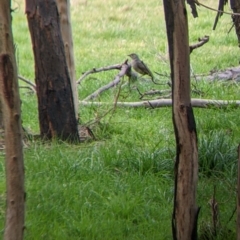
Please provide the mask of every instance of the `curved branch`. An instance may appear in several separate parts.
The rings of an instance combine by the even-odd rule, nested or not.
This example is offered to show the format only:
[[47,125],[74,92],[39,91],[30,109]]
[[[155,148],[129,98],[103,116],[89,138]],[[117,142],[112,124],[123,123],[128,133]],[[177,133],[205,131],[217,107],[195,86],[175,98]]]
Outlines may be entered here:
[[96,73],[104,71],[107,71],[115,69],[120,70],[122,66],[122,64],[117,64],[109,66],[108,66],[96,69],[97,68],[90,69],[92,70],[87,71],[84,73],[83,74],[77,81],[77,84],[80,84],[82,80],[88,76],[90,74]]
[[228,12],[215,9],[203,4],[196,0],[195,1],[196,4],[204,7],[210,10],[217,12],[226,14],[236,16],[240,16],[240,13],[232,13]]
[[131,67],[127,62],[129,61],[127,60],[121,65],[121,71],[118,73],[113,81],[103,86],[94,92],[90,95],[86,97],[83,101],[87,101],[95,98],[101,94],[104,91],[110,88],[115,86],[119,83],[121,79],[124,75],[131,76]]
[[190,48],[190,53],[195,49],[200,47],[207,43],[209,40],[209,36],[204,36],[203,38],[199,38],[198,40],[199,42],[195,44],[189,46]]

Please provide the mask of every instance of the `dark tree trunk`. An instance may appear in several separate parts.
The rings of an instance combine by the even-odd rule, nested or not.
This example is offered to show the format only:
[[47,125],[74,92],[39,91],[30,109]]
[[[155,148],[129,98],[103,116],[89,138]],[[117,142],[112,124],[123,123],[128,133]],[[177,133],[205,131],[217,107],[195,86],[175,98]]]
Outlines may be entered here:
[[0,130],[3,129],[3,117],[2,108],[1,101],[0,103]]
[[25,204],[24,181],[24,165],[23,161],[22,138],[21,116],[20,111],[20,101],[18,87],[17,70],[15,57],[11,24],[11,13],[10,15],[11,7],[10,0],[1,0],[0,3],[0,75],[0,90],[1,112],[1,117],[3,121],[5,143],[6,179],[7,192],[6,197],[6,203],[7,207],[6,212],[6,217],[4,235],[4,239],[8,240],[12,239],[17,240],[22,240],[24,231],[24,212]]
[[171,70],[172,85],[173,107],[173,121],[175,133],[176,143],[175,181],[174,207],[173,212],[172,221],[173,239],[183,240],[197,239],[197,225],[198,209],[196,205],[196,196],[198,173],[198,159],[197,138],[195,122],[193,111],[191,104],[190,89],[190,66],[188,30],[187,13],[184,0],[175,1],[173,0],[164,0],[164,8],[168,39]]
[[[235,27],[236,34],[238,39],[238,44],[240,48],[240,16],[234,15],[231,17],[233,18],[233,22]],[[238,13],[239,15],[240,11],[240,0],[230,0],[231,10],[232,8],[233,13]]]
[[74,108],[73,97],[67,65],[64,52],[64,49],[59,22],[59,17],[55,0],[26,0],[26,12],[32,41],[35,63],[35,79],[37,88],[39,119],[41,136],[49,139],[56,137],[65,140],[79,140],[77,125]]

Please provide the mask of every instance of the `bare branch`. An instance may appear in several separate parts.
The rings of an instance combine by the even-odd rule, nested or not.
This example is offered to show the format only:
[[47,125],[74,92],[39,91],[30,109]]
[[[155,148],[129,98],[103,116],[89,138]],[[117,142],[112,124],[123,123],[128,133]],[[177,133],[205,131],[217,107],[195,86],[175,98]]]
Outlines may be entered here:
[[[219,2],[218,11],[224,11],[224,6],[227,2],[227,0],[219,0]],[[213,25],[213,30],[215,30],[219,19],[223,14],[222,12],[218,12],[216,16],[215,18],[214,27]]]
[[146,96],[161,95],[159,96],[166,94],[164,95],[171,93],[171,90],[167,89],[169,90],[160,90],[152,89],[146,92],[142,93],[138,90],[140,89],[137,89],[138,93],[139,91],[140,97],[139,99],[142,99]]
[[19,86],[19,88],[22,88],[31,90],[32,93],[36,93],[36,91],[33,87],[29,86]]
[[204,36],[203,38],[199,38],[198,40],[199,42],[195,44],[191,45],[190,46],[190,53],[195,49],[200,47],[207,43],[209,40],[209,36]]
[[215,11],[217,12],[226,14],[234,16],[240,16],[240,13],[232,13],[228,12],[215,9],[203,4],[196,0],[195,1],[196,4],[204,7],[210,10]]
[[[135,108],[142,107],[150,108],[171,107],[172,105],[172,99],[158,99],[156,100],[145,101],[137,102],[117,102],[117,106],[120,107],[131,107]],[[205,108],[212,107],[222,107],[231,105],[236,107],[240,107],[240,100],[221,100],[201,99],[193,99],[192,98],[191,103],[193,107]],[[116,103],[102,102],[96,102],[80,101],[79,104],[83,106],[104,106],[108,105],[110,106]]]
[[77,84],[80,84],[82,80],[88,76],[90,74],[96,73],[104,71],[107,71],[115,69],[120,70],[122,66],[122,64],[117,64],[109,66],[108,66],[96,69],[97,68],[90,69],[92,70],[87,71],[84,73],[83,74],[77,81]]
[[18,74],[18,79],[19,79],[28,84],[33,88],[36,93],[36,85],[29,80],[28,80],[25,78],[19,75]]
[[131,76],[131,68],[129,64],[127,62],[129,61],[127,60],[121,65],[121,71],[118,73],[113,81],[103,86],[90,95],[86,97],[83,101],[87,101],[95,98],[101,94],[102,92],[107,90],[115,86],[119,83],[121,79],[124,75]]
[[194,18],[198,17],[198,15],[195,2],[194,0],[187,0],[187,2],[190,6],[192,10],[192,14]]

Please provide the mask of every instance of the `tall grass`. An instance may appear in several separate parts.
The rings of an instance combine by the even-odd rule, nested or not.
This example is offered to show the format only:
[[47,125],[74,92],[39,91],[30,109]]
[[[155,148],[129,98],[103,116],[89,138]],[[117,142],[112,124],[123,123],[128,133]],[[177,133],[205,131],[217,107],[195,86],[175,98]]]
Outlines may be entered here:
[[[25,239],[130,239],[171,239],[171,219],[173,200],[174,178],[175,141],[170,108],[154,109],[144,109],[118,108],[104,117],[98,122],[90,126],[96,137],[96,141],[75,145],[57,141],[45,142],[38,140],[28,140],[24,149],[27,197],[26,206],[26,220]],[[77,77],[88,69],[124,62],[128,54],[136,51],[152,70],[166,74],[157,81],[164,83],[169,82],[169,72],[168,51],[162,2],[153,0],[143,1],[91,1],[71,0],[73,34]],[[209,237],[212,233],[211,210],[209,202],[213,195],[213,189],[216,188],[216,197],[219,207],[219,225],[216,239],[234,239],[236,235],[235,228],[235,215],[231,218],[235,208],[236,188],[236,168],[237,160],[236,151],[240,136],[240,109],[230,106],[226,108],[194,109],[198,132],[199,164],[198,204],[201,208],[199,218],[199,232],[202,237]],[[224,69],[238,64],[239,56],[235,32],[226,33],[231,26],[230,16],[222,16],[216,31],[211,31],[216,14],[199,6],[199,18],[195,19],[189,14],[189,31],[190,43],[195,43],[199,37],[210,35],[210,42],[191,53],[191,66],[194,74],[206,74],[213,69]],[[19,73],[29,79],[34,79],[34,66],[31,45],[22,0],[14,2],[17,9],[13,14],[13,29],[17,50]],[[193,97],[215,99],[239,99],[239,84],[192,80],[195,87],[202,92],[202,96],[193,92]],[[25,89],[21,89],[23,127],[34,134],[39,132],[36,95],[27,94]],[[85,79],[79,87],[79,98],[82,99],[102,85],[112,80],[117,73],[112,71],[96,74]],[[0,229],[2,235],[4,227],[5,201],[5,190],[4,154],[2,151],[0,169]],[[104,115],[110,107],[80,107],[80,117],[83,124]],[[125,88],[120,92],[119,101],[139,101],[139,96],[136,91]],[[142,92],[152,89],[167,89],[168,85],[155,85],[150,81],[139,81],[135,83]],[[112,102],[119,88],[114,88],[103,94],[96,100]],[[212,7],[217,7],[215,1],[208,1]]]

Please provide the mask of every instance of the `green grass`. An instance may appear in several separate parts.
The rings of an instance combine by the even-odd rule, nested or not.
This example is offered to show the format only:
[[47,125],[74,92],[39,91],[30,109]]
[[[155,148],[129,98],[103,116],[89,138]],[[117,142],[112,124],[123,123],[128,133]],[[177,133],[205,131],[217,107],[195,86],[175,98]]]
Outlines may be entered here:
[[[28,142],[28,147],[24,148],[27,199],[26,206],[26,222],[25,239],[64,239],[104,240],[171,239],[171,218],[173,203],[175,143],[171,108],[147,109],[117,108],[91,127],[97,139],[93,142],[73,145],[59,141],[45,142],[34,140]],[[86,6],[82,0],[72,0],[72,20],[76,73],[78,79],[85,70],[124,62],[129,54],[136,51],[152,70],[169,75],[168,51],[162,2],[152,0],[147,1],[88,1]],[[212,197],[214,186],[219,209],[219,224],[216,239],[236,239],[236,213],[231,219],[236,203],[236,182],[237,148],[240,136],[240,109],[229,106],[225,108],[194,109],[198,134],[199,160],[199,179],[197,201],[201,208],[199,218],[199,234],[202,240],[212,234],[211,211],[209,201]],[[190,43],[196,43],[199,37],[210,35],[209,43],[191,53],[191,66],[195,74],[206,74],[213,69],[224,69],[239,64],[239,50],[234,30],[227,32],[231,26],[231,16],[223,16],[220,20],[216,31],[211,31],[216,14],[201,7],[199,7],[199,18],[193,19],[189,10],[189,31]],[[13,31],[17,47],[18,73],[29,79],[34,80],[34,68],[31,43],[22,1],[13,2],[19,9],[13,13]],[[202,96],[192,93],[195,98],[239,100],[239,84],[193,80],[194,86],[202,92]],[[26,93],[26,89],[21,89],[23,127],[35,134],[39,133],[36,95]],[[83,99],[99,87],[113,79],[117,71],[96,74],[85,79],[79,87],[79,98]],[[0,230],[2,236],[4,228],[5,200],[5,185],[4,154],[1,152],[0,179]],[[81,122],[86,123],[105,114],[109,107],[80,107]],[[139,101],[139,96],[136,91],[123,88],[119,97],[119,101]],[[149,81],[138,81],[136,84],[142,92],[152,89],[167,89],[164,85],[155,85]],[[113,102],[118,88],[108,90],[96,100]],[[168,81],[168,77],[161,77],[160,82],[164,83]],[[217,7],[213,0],[208,2],[213,7]]]

